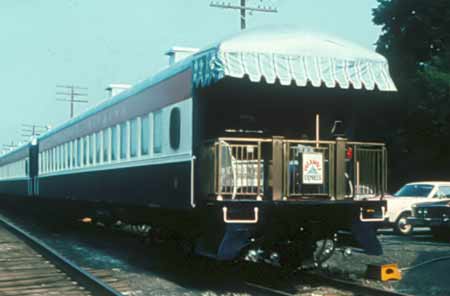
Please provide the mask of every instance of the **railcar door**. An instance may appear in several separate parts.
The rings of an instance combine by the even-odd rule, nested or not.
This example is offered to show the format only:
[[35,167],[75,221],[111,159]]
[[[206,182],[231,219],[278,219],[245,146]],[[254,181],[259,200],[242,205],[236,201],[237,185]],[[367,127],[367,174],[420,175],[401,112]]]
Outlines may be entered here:
[[30,161],[31,160],[27,159],[25,161],[25,174],[27,177],[27,194],[28,196],[32,196],[33,194],[33,186],[34,184],[33,179],[30,174]]

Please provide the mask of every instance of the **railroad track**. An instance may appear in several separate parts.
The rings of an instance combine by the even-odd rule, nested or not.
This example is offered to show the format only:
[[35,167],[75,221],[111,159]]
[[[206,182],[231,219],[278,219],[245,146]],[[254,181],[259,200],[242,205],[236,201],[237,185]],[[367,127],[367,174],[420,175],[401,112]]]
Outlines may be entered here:
[[305,289],[288,289],[290,290],[266,286],[267,285],[251,282],[245,282],[245,284],[255,291],[260,291],[266,295],[289,296],[314,295],[341,296],[411,296],[411,295],[362,285],[358,283],[329,277],[314,273],[306,272],[300,272],[297,276],[302,279],[302,284]]
[[[0,295],[70,295],[146,295],[130,288],[127,282],[114,277],[114,272],[108,269],[102,270],[86,268],[82,269],[71,262],[63,258],[50,248],[40,241],[19,228],[0,215]],[[405,294],[363,286],[358,283],[326,277],[319,274],[307,272],[300,272],[295,275],[293,284],[287,289],[285,285],[272,288],[271,283],[249,280],[238,285],[242,287],[242,292],[246,291],[251,295],[301,296],[306,295],[349,296],[361,295],[376,296],[407,296]]]
[[[10,296],[43,295],[63,295],[74,296],[95,295],[116,296],[123,295],[117,290],[127,291],[126,285],[119,280],[113,277],[109,271],[101,271],[91,270],[91,272],[84,270],[63,257],[43,242],[16,226],[0,215],[0,295]],[[129,292],[124,294],[133,295]]]

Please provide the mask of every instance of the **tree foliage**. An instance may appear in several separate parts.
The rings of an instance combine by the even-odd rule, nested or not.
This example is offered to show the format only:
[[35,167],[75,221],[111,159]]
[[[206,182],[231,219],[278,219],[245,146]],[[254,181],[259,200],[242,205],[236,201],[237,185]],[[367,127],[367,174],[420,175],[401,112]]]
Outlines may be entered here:
[[377,8],[373,10],[373,20],[375,24],[382,26],[382,33],[377,42],[377,51],[387,57],[391,68],[391,72],[399,90],[399,97],[401,108],[399,115],[401,124],[393,129],[392,135],[393,143],[394,177],[398,183],[417,178],[431,178],[450,179],[450,0],[378,0],[379,4]]

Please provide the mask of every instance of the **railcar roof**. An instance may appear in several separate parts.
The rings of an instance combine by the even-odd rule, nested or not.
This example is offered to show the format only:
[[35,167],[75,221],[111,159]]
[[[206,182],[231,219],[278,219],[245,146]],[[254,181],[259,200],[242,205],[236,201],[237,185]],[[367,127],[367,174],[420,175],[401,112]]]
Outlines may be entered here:
[[315,87],[341,88],[346,89],[351,87],[358,89],[388,91],[396,91],[396,87],[390,75],[387,60],[381,55],[363,47],[347,41],[320,33],[308,32],[293,26],[269,26],[245,31],[225,39],[206,49],[196,54],[193,60],[193,82],[195,86],[208,86],[227,76],[237,78],[248,76],[252,82],[259,82],[264,78],[265,82],[271,84],[278,82],[283,85],[290,85],[294,83],[300,87],[305,87],[308,83]]
[[9,157],[14,156],[15,154],[20,152],[27,148],[32,144],[28,143],[26,143],[4,154],[0,155],[0,164],[3,161],[7,161]]
[[153,76],[140,82],[128,89],[109,99],[105,99],[81,114],[75,117],[52,129],[38,137],[38,140],[42,140],[49,137],[54,134],[68,127],[89,117],[126,99],[134,95],[175,75],[190,68],[191,64],[191,60],[189,57],[188,59],[182,60],[169,67],[164,69]]
[[193,73],[193,87],[201,87],[210,85],[227,76],[241,78],[248,76],[252,82],[260,82],[263,77],[266,83],[274,83],[278,81],[284,85],[289,85],[294,82],[301,87],[305,86],[309,83],[317,87],[324,85],[331,88],[348,88],[352,87],[357,89],[395,91],[395,86],[390,76],[386,59],[380,55],[358,45],[336,38],[317,33],[306,32],[291,26],[273,26],[245,31],[218,42],[178,62],[147,79],[122,92],[113,98],[105,100],[83,113],[40,136],[37,140],[43,140],[64,129],[91,116],[96,113],[122,101],[185,70],[192,69]]

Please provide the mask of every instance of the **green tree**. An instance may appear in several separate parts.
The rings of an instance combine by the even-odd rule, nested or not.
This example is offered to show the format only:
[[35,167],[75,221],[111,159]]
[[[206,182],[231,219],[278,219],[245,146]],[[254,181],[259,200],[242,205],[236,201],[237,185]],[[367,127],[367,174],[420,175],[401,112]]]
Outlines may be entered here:
[[392,75],[399,90],[399,102],[401,107],[398,115],[400,119],[400,125],[396,127],[390,135],[392,140],[391,145],[394,183],[398,184],[410,180],[428,178],[450,179],[450,0],[378,0],[379,4],[377,8],[373,10],[373,20],[375,24],[382,26],[382,33],[377,42],[377,51],[387,57],[389,61]]

